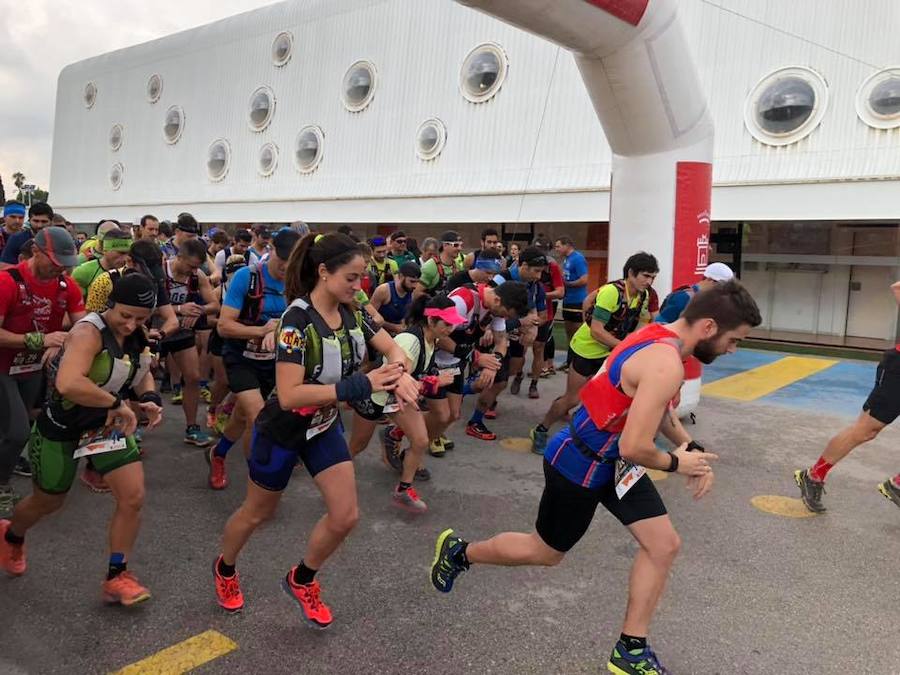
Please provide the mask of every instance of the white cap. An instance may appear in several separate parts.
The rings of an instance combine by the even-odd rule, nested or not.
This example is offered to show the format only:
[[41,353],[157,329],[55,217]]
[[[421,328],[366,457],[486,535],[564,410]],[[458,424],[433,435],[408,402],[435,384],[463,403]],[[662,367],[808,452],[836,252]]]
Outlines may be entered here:
[[734,277],[734,273],[728,265],[720,262],[713,262],[707,266],[703,276],[706,278],[718,282],[726,282],[732,280]]

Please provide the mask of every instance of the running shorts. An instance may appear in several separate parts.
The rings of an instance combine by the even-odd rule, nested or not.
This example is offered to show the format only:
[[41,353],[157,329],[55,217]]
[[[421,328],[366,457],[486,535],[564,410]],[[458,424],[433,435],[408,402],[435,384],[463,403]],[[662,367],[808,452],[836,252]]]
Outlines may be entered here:
[[208,341],[208,350],[211,355],[219,357],[223,356],[224,339],[219,334],[216,328],[213,328]]
[[328,430],[305,442],[300,449],[287,448],[277,444],[271,439],[254,428],[252,438],[251,453],[248,461],[249,477],[257,485],[266,490],[278,492],[283,491],[288,485],[291,475],[299,457],[312,477],[325,470],[342,462],[352,461],[349,449],[343,435],[343,425],[338,419]]
[[869,413],[871,417],[886,425],[893,423],[900,414],[900,351],[892,349],[884,353],[876,372],[875,385],[863,406],[863,410]]
[[235,394],[245,391],[258,389],[263,399],[266,399],[275,387],[275,361],[266,362],[266,365],[258,365],[232,353],[227,353],[223,358],[229,390]]
[[580,324],[584,322],[584,314],[582,308],[582,303],[565,303],[564,301],[562,309],[562,317],[565,322],[576,322]]
[[[29,444],[29,458],[32,465],[32,481],[42,491],[49,494],[64,494],[68,492],[75,478],[78,461],[73,455],[78,446],[78,441],[60,441],[48,439],[39,432],[35,423],[32,428]],[[103,476],[127,464],[140,461],[140,452],[133,436],[127,436],[125,449],[105,453],[92,455],[90,459],[92,467]]]
[[592,521],[597,507],[600,503],[625,526],[650,518],[666,515],[667,511],[655,486],[647,474],[637,481],[620,501],[615,492],[615,481],[611,478],[608,482],[593,488],[584,487],[571,482],[544,459],[545,487],[541,498],[536,524],[537,533],[548,546],[560,552],[567,552],[584,536]]
[[573,370],[578,374],[587,378],[591,378],[598,372],[607,358],[591,359],[583,357],[574,352],[570,347],[568,351],[568,362]]
[[535,341],[541,343],[546,343],[549,341],[552,334],[553,325],[553,321],[548,321],[540,326],[538,329],[536,339]]
[[196,340],[194,332],[186,329],[180,329],[160,342],[160,356],[164,357],[170,354],[173,354],[196,347]]

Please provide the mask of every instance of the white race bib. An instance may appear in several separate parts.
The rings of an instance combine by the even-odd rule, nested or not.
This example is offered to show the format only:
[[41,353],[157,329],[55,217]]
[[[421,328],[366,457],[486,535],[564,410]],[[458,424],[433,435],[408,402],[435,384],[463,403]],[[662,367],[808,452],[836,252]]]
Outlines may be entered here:
[[318,409],[311,419],[309,428],[306,433],[306,439],[309,440],[318,435],[328,430],[331,426],[338,414],[338,410],[336,406],[329,406],[327,407]]
[[616,463],[616,469],[615,474],[616,484],[615,488],[617,497],[621,500],[624,496],[637,482],[646,472],[645,467],[633,464],[619,458]]
[[268,361],[273,360],[277,357],[274,351],[267,351],[262,349],[261,341],[253,340],[248,340],[243,354],[245,358],[256,361]]
[[41,360],[44,351],[21,351],[16,353],[8,372],[9,375],[18,375],[39,372],[43,366]]
[[96,437],[91,439],[85,444],[77,448],[73,454],[74,459],[106,453],[125,449],[127,446],[126,437],[108,438]]

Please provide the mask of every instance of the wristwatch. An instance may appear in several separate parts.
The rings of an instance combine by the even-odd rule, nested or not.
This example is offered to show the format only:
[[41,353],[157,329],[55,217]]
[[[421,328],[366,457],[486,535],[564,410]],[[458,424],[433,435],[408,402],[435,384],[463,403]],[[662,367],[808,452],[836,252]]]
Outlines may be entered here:
[[692,439],[687,445],[686,450],[689,452],[695,451],[705,452],[705,447],[696,441]]
[[106,409],[110,410],[114,410],[120,407],[122,403],[122,401],[121,397],[117,394],[115,396],[114,402]]

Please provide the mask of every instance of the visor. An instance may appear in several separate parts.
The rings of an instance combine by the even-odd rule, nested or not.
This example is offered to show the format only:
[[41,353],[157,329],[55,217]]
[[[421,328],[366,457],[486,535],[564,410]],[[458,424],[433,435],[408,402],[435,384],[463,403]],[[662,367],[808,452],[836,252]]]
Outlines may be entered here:
[[132,239],[103,239],[101,245],[104,252],[113,251],[129,252],[131,247],[134,242]]
[[467,321],[461,316],[460,316],[455,307],[441,308],[443,309],[433,308],[425,308],[425,316],[429,318],[437,318],[451,325],[459,325],[464,323]]

